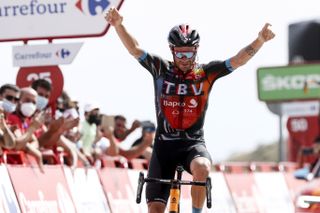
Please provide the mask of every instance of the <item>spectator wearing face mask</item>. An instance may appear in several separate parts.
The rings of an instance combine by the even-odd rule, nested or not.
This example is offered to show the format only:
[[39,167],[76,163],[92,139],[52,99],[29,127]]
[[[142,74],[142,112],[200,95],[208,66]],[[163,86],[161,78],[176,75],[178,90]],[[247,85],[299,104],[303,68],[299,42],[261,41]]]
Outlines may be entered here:
[[0,87],[0,108],[2,108],[3,109],[5,114],[14,112],[15,111],[18,100],[19,100],[20,90],[16,85],[10,84],[5,84]]
[[36,102],[36,106],[38,110],[44,110],[48,105],[51,92],[51,83],[44,79],[39,79],[32,82],[31,86],[37,93],[38,94]]
[[[79,153],[74,143],[64,136],[64,133],[79,125],[79,119],[77,115],[72,117],[62,115],[67,112],[61,107],[64,107],[65,101],[69,100],[69,97],[64,91],[61,99],[60,97],[57,99],[61,100],[62,105],[58,105],[62,110],[56,112],[54,117],[46,113],[46,126],[42,126],[43,132],[38,138],[40,145],[41,149],[50,149],[54,151],[54,152],[58,152],[60,146],[66,154],[67,153],[66,159],[66,163],[71,166],[72,169],[76,167]],[[43,97],[37,99],[37,109],[41,110],[45,109],[50,98],[51,92],[51,86],[49,82],[40,78],[39,80],[33,82],[32,86],[35,88],[39,96]],[[65,97],[68,97],[66,100]]]
[[7,116],[7,122],[11,130],[14,134],[15,138],[15,150],[22,150],[30,154],[35,157],[39,165],[40,170],[43,172],[43,164],[42,155],[39,149],[39,143],[36,136],[39,132],[38,133],[39,128],[43,125],[44,119],[44,113],[35,114],[36,110],[36,104],[37,94],[35,90],[29,87],[21,89],[20,98],[15,111]]

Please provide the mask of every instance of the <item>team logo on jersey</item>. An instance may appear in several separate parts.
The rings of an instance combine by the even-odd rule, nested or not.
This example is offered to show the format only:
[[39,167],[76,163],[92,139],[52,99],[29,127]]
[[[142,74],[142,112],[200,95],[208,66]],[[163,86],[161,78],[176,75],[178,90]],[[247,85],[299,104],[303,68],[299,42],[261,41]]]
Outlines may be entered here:
[[191,108],[196,108],[198,106],[198,102],[194,99],[192,98],[189,102],[189,103],[188,107]]
[[160,98],[160,104],[161,110],[167,120],[172,128],[182,130],[192,127],[202,116],[206,106],[209,91],[211,87],[209,81],[205,80],[205,74],[204,70],[199,68],[194,70],[191,72],[181,80],[173,80],[169,77],[163,80],[162,90],[162,94]]

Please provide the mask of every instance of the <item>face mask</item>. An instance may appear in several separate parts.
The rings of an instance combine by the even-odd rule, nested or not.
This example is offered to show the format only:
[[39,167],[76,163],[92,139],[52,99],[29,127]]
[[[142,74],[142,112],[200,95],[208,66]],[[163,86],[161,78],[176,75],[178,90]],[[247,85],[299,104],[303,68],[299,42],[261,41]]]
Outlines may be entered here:
[[22,103],[20,107],[21,113],[26,117],[30,117],[35,113],[36,109],[36,105],[32,103]]
[[10,113],[14,112],[16,108],[16,104],[15,104],[11,102],[6,99],[4,99],[2,105],[2,106],[5,111]]
[[101,121],[99,118],[99,116],[95,114],[90,114],[88,119],[88,123],[92,124],[95,123],[96,125],[100,125]]
[[48,103],[48,99],[42,96],[37,96],[36,104],[36,108],[39,110],[43,110],[47,105]]

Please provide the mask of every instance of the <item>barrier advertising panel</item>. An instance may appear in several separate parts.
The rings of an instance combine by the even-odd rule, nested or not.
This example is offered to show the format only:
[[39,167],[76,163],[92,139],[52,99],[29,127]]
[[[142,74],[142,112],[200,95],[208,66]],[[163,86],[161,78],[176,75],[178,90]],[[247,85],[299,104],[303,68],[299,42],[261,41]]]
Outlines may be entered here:
[[130,182],[127,169],[111,168],[104,168],[99,171],[99,175],[105,192],[110,205],[111,211],[114,212],[139,213],[141,212],[138,206],[135,201],[135,194]]
[[221,172],[213,172],[215,173],[210,173],[210,175],[212,183],[212,212],[221,212],[236,213],[236,207],[230,192],[223,173]]
[[0,165],[0,212],[5,213],[19,213],[21,212],[18,204],[16,196],[9,177],[6,167],[4,165]]
[[84,213],[101,212],[105,213],[110,212],[110,210],[105,196],[97,173],[95,169],[89,169],[85,170],[84,168],[79,168],[75,169],[73,173],[72,173],[70,168],[66,167],[65,166],[64,170],[67,181],[69,185],[72,196],[78,213]]
[[254,176],[256,185],[258,189],[259,195],[257,201],[259,206],[263,209],[265,213],[282,213],[284,212],[289,213],[293,213],[294,209],[292,202],[291,197],[286,184],[284,176],[278,172],[254,172]]
[[[209,173],[212,180],[212,203],[213,205],[211,209],[207,209],[205,204],[203,211],[204,213],[215,212],[221,212],[236,213],[236,209],[227,185],[225,181],[223,173]],[[192,204],[191,195],[191,186],[183,185],[181,188],[181,193],[180,204],[181,212],[190,212]],[[134,195],[136,192],[139,174],[139,170],[128,170],[129,177],[131,182],[131,184],[134,190]],[[147,212],[147,207],[145,199],[145,184],[142,194],[141,204],[139,204],[140,208],[143,212]],[[182,178],[184,180],[192,180],[192,176],[186,172],[184,172]],[[144,171],[146,177],[147,172],[148,171]]]
[[68,213],[72,213],[76,212],[72,198],[64,174],[63,170],[61,166],[46,166],[44,169],[44,173],[41,173],[39,169],[35,168],[20,166],[8,165],[7,167],[13,186],[15,190],[20,207],[23,213],[35,212],[44,212],[49,213],[53,212]]
[[225,173],[225,178],[232,195],[232,197],[235,203],[236,207],[238,213],[252,213],[263,212],[259,207],[257,204],[258,191],[254,181],[254,177],[252,173]]

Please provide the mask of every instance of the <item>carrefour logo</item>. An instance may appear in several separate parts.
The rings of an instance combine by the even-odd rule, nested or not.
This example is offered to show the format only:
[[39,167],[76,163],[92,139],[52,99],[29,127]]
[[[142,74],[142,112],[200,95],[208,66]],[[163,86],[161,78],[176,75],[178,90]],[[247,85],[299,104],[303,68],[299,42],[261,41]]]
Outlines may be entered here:
[[56,56],[62,58],[63,59],[69,57],[71,53],[68,49],[62,48],[62,49],[56,52]]
[[76,4],[76,6],[79,10],[85,14],[89,14],[92,16],[99,15],[103,13],[108,7],[110,4],[111,3],[107,0],[79,0]]

